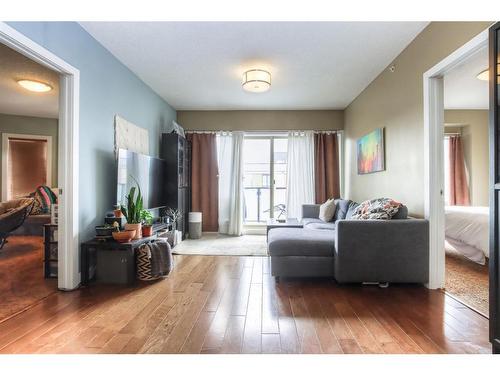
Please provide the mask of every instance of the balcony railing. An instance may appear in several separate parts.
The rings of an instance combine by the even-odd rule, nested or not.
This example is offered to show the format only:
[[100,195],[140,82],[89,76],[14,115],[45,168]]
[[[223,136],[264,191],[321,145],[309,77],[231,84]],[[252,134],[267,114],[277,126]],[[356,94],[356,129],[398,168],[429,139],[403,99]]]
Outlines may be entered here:
[[[244,210],[244,222],[262,222],[266,219],[263,216],[263,211],[271,209],[270,192],[270,187],[245,187],[244,190],[245,199]],[[284,200],[285,200],[284,195],[281,197],[275,197],[274,205],[281,203],[285,203]],[[285,193],[287,189],[284,187],[275,187],[275,190]]]

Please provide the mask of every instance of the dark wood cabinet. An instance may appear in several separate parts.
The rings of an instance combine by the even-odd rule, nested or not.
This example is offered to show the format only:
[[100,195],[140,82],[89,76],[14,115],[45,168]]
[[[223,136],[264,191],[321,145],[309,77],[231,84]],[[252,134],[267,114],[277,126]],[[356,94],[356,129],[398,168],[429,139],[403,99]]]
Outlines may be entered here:
[[186,237],[188,227],[187,223],[188,214],[190,210],[191,202],[190,177],[190,164],[191,150],[190,143],[183,137],[177,134],[171,133],[163,133],[162,135],[160,152],[161,158],[166,161],[166,182],[165,186],[166,192],[166,205],[171,208],[177,209],[183,213],[182,219],[178,222],[177,229],[182,231],[183,238]]
[[58,233],[57,235],[58,225],[56,224],[44,224],[44,278],[57,278],[58,274]]

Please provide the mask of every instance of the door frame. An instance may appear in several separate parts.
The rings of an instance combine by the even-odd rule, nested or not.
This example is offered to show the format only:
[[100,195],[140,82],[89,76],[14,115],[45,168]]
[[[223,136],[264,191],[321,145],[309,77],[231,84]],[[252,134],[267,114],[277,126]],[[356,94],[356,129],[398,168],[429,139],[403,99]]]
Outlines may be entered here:
[[452,69],[482,49],[488,47],[488,28],[473,38],[423,74],[424,118],[424,159],[425,171],[424,176],[425,218],[429,220],[429,279],[428,288],[433,289],[445,288],[445,256],[444,243],[445,239],[444,226],[444,149],[443,145],[444,129],[444,87],[443,76]]
[[79,108],[80,74],[79,70],[8,25],[4,22],[0,22],[0,42],[38,63],[60,74],[59,121],[58,154],[58,166],[59,204],[58,253],[58,288],[62,290],[74,290],[80,285],[79,258],[79,153]]
[[33,140],[45,140],[47,143],[47,161],[46,159],[47,167],[46,180],[47,184],[52,185],[52,173],[53,175],[52,166],[52,151],[53,153],[52,144],[52,136],[48,135],[35,135],[29,134],[7,133],[2,133],[2,196],[1,198],[3,202],[9,199],[7,195],[8,189],[8,180],[7,182],[8,173],[9,142],[10,138]]

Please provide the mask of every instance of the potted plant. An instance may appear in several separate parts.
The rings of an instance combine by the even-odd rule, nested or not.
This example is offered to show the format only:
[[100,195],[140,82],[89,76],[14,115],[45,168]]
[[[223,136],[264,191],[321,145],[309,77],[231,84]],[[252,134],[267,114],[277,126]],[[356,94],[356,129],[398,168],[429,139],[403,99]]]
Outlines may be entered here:
[[115,205],[114,207],[113,214],[114,212],[114,217],[119,218],[120,216],[121,218],[123,214],[122,213],[120,205]]
[[142,230],[142,234],[144,237],[148,237],[152,236],[153,232],[152,230],[153,226],[152,227],[153,220],[153,216],[150,211],[143,209],[141,212]]
[[[135,230],[136,232],[134,239],[138,239],[142,238],[142,222],[141,215],[143,208],[143,199],[140,187],[137,181],[132,177],[136,183],[137,186],[131,187],[130,191],[126,198],[127,202],[127,207],[121,205],[121,211],[125,217],[127,221],[125,225],[125,230]],[[137,191],[137,197],[136,194],[136,189]]]
[[179,236],[179,231],[177,231],[177,225],[178,221],[182,218],[182,213],[180,210],[176,209],[169,208],[166,212],[168,218],[173,228],[169,231],[167,239],[171,246],[173,247],[177,244],[177,240]]

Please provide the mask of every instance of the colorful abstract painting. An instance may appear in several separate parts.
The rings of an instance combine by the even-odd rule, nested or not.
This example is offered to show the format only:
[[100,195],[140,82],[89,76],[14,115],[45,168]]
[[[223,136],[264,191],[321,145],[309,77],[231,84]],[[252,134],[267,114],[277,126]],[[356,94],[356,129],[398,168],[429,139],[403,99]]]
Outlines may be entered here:
[[357,140],[357,156],[358,174],[364,174],[382,171],[385,169],[384,141],[384,128],[379,128]]

